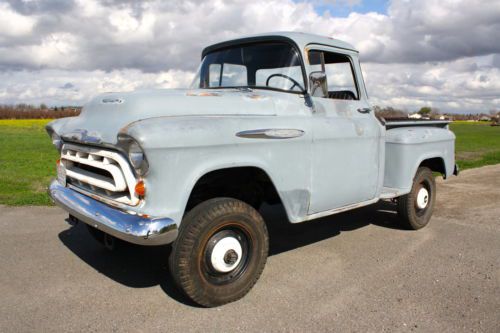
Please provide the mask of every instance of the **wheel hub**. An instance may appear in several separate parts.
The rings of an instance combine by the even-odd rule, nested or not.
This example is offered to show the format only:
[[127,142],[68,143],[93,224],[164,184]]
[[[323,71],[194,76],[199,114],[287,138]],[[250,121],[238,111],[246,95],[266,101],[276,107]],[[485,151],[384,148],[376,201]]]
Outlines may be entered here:
[[215,244],[212,250],[210,257],[210,261],[211,265],[217,272],[222,273],[227,273],[233,270],[237,267],[241,260],[242,252],[242,247],[240,243],[237,238],[230,236],[221,239]]
[[428,190],[424,187],[422,187],[418,192],[417,197],[416,204],[417,202],[417,207],[420,209],[424,209],[427,207],[429,200],[429,194]]
[[237,262],[238,258],[238,253],[237,255],[236,251],[232,250],[227,251],[225,255],[224,256],[224,262],[229,265],[232,265]]

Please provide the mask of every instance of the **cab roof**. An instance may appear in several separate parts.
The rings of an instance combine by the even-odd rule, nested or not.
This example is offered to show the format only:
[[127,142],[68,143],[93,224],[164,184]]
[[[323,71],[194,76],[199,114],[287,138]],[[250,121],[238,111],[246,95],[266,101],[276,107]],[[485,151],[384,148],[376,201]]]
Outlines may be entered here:
[[320,44],[353,51],[358,52],[351,44],[337,39],[313,34],[297,32],[272,32],[268,33],[258,34],[246,36],[214,44],[207,47],[202,51],[202,58],[208,53],[216,50],[221,49],[235,45],[264,41],[278,41],[280,40],[294,43],[302,51],[308,44]]

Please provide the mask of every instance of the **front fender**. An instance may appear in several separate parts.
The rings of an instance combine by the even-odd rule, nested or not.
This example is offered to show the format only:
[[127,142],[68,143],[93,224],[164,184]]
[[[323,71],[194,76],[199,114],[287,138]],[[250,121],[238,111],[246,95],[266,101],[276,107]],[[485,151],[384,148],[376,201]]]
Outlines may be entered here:
[[[149,172],[145,179],[147,191],[144,209],[148,214],[155,216],[168,216],[180,223],[191,192],[197,181],[204,175],[215,170],[238,167],[256,167],[268,174],[283,202],[289,218],[292,222],[300,220],[306,214],[309,203],[310,183],[310,145],[312,136],[308,123],[299,117],[249,116],[244,117],[207,116],[203,117],[162,117],[143,120],[131,124],[122,131],[136,139],[144,150],[149,163]],[[258,129],[293,129],[295,134],[301,133],[289,138],[266,138],[259,136],[238,136],[237,133],[252,131]],[[296,200],[297,193],[301,193],[301,201]]]

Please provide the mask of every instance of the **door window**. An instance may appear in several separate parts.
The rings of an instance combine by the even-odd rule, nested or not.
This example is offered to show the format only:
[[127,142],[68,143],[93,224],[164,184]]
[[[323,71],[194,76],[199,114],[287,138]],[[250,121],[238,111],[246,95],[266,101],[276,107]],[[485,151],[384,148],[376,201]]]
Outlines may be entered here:
[[327,76],[328,92],[328,98],[332,99],[355,100],[359,99],[359,95],[354,74],[354,72],[350,58],[346,55],[322,51],[314,50],[308,53],[309,61],[313,71],[321,71],[325,72]]

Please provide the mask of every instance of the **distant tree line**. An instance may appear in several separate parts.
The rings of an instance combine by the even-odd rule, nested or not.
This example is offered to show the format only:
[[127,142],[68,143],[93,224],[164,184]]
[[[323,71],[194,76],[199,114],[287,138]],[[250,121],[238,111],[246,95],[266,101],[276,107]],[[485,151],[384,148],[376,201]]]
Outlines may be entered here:
[[76,116],[81,112],[81,106],[69,106],[49,107],[45,104],[41,104],[37,106],[27,104],[5,105],[0,105],[0,119],[49,119]]
[[408,118],[408,112],[404,111],[405,110],[398,109],[391,107],[386,107],[374,106],[373,109],[376,115],[377,116],[386,119],[391,119]]
[[441,119],[441,118],[453,120],[474,121],[491,121],[495,123],[500,122],[500,110],[494,109],[491,110],[487,113],[471,114],[473,113],[465,114],[451,114],[441,113],[439,109],[434,107],[428,107],[426,106],[415,112],[410,112],[392,107],[386,107],[374,106],[373,108],[377,116],[386,119],[395,119],[408,118],[412,114],[418,114],[425,119]]
[[[28,104],[4,105],[0,105],[0,119],[47,119],[68,117],[80,115],[81,110],[81,106],[61,106],[49,107],[43,103],[37,106]],[[477,121],[486,120],[495,123],[500,123],[500,110],[492,109],[489,113],[471,114],[442,114],[438,108],[432,107],[423,107],[416,112],[410,112],[392,107],[387,107],[373,106],[376,115],[385,119],[407,119],[410,114],[418,114],[427,119],[439,119],[443,118],[453,120],[464,120]]]

